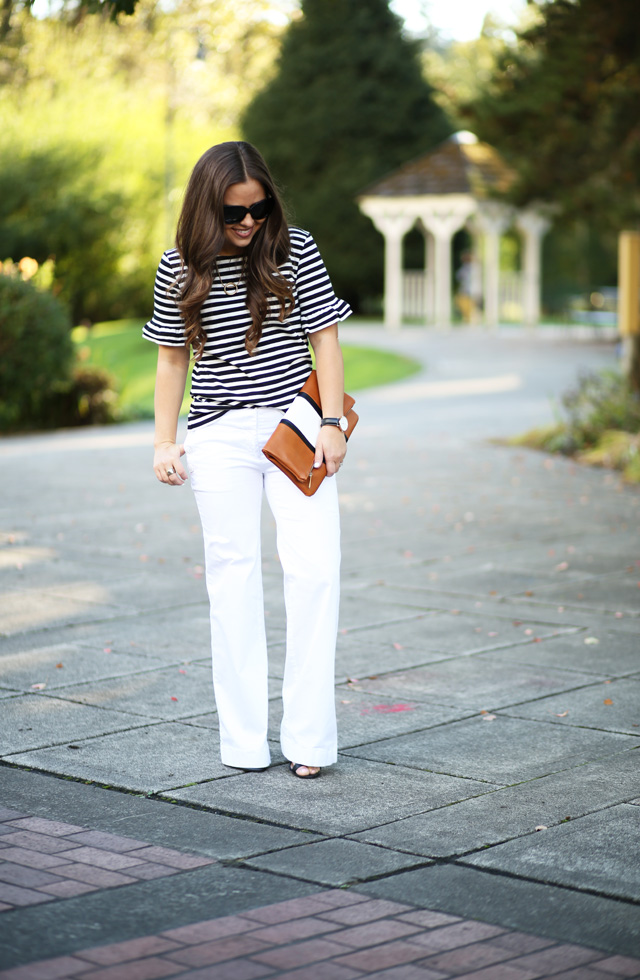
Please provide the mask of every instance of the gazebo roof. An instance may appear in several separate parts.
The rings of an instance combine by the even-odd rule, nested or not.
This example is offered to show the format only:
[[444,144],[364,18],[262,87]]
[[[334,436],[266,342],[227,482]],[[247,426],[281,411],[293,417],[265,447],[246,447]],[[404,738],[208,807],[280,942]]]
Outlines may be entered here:
[[456,194],[469,194],[476,198],[486,198],[490,190],[505,192],[512,183],[515,176],[513,171],[507,166],[493,147],[481,142],[470,132],[458,132],[428,153],[402,166],[366,189],[359,197],[393,197]]

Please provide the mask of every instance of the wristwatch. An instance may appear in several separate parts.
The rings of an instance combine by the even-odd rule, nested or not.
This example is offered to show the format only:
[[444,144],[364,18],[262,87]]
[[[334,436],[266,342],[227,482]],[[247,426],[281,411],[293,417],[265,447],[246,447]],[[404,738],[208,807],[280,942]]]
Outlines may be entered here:
[[341,418],[333,417],[323,418],[321,421],[321,427],[328,425],[338,427],[344,433],[346,433],[348,426],[348,421],[344,414]]

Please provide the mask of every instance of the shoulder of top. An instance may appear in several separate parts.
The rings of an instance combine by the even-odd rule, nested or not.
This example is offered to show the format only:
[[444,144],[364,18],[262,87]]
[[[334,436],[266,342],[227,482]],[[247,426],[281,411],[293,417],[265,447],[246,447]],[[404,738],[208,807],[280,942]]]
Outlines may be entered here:
[[177,248],[174,247],[165,251],[162,256],[161,262],[168,264],[173,268],[179,268],[181,264],[180,254]]
[[307,246],[315,244],[313,238],[309,231],[293,226],[289,226],[289,235],[291,244],[291,248],[293,252],[302,250]]

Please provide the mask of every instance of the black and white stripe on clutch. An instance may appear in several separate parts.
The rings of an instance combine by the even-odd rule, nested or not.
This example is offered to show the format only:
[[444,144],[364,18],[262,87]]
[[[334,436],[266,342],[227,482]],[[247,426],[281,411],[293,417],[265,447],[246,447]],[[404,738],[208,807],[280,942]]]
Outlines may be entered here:
[[315,452],[316,443],[321,426],[322,413],[320,405],[316,403],[312,397],[305,392],[300,392],[294,399],[279,424],[287,426],[296,432],[311,451]]

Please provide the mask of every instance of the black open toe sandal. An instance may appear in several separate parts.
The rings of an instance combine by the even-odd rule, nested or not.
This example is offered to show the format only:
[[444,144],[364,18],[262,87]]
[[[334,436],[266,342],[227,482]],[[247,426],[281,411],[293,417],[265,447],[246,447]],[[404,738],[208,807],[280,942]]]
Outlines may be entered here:
[[304,776],[299,774],[298,771],[301,768],[311,768],[306,764],[296,763],[290,762],[290,772],[296,776],[301,779],[314,779],[318,777],[321,773],[321,769],[314,773],[309,772],[309,774]]

